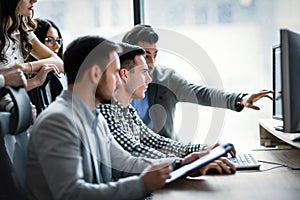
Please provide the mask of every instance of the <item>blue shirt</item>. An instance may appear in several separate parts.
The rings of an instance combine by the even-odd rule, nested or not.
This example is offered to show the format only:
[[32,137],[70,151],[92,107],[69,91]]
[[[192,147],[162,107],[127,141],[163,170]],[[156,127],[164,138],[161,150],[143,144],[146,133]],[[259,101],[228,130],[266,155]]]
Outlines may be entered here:
[[148,91],[145,92],[145,97],[142,99],[136,99],[131,102],[131,104],[135,109],[138,113],[138,114],[144,123],[151,129],[153,128],[153,124],[149,114],[149,110],[148,95]]

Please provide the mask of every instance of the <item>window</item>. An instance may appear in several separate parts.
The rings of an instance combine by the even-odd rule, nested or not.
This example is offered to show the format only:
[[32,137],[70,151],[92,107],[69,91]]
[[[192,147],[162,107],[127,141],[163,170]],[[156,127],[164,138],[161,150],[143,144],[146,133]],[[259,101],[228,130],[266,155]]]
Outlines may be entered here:
[[132,7],[132,0],[123,0],[121,1],[115,0],[44,0],[42,1],[38,1],[35,5],[35,17],[39,17],[48,18],[54,21],[60,28],[64,38],[65,46],[78,36],[86,34],[97,34],[109,38],[119,34],[128,30],[132,27],[133,22]]
[[[279,28],[288,28],[300,33],[299,19],[300,15],[297,9],[300,7],[300,1],[294,0],[202,0],[171,0],[167,1],[153,0],[145,0],[145,24],[150,24],[155,28],[161,30],[172,30],[177,34],[181,34],[192,40],[203,49],[214,64],[222,83],[223,89],[230,92],[255,92],[261,89],[272,89],[272,77],[271,73],[272,67],[272,46],[279,44]],[[244,110],[242,113],[238,113],[226,110],[224,118],[220,122],[222,138],[227,139],[232,142],[238,141],[239,145],[247,144],[258,145],[259,134],[258,133],[258,120],[261,118],[271,118],[272,104],[269,100],[262,100],[256,104],[262,108],[259,112],[248,109]],[[213,121],[211,116],[206,113],[212,113],[212,109],[201,106],[180,104],[178,114],[176,114],[176,125],[180,138],[187,141],[203,142],[203,132],[208,133],[211,128],[208,124]],[[192,70],[200,66],[195,66],[186,59],[185,55],[179,55],[171,50],[162,49],[164,54],[169,54],[169,58],[165,61],[158,56],[157,61],[162,65],[166,65],[174,68],[190,81],[193,82],[206,84],[210,87],[214,87],[214,76],[206,76],[201,72]],[[187,113],[186,108],[180,108],[186,106],[190,107],[189,113],[193,113],[198,109],[199,117],[195,123],[182,124],[182,120],[190,116],[179,113],[183,112]],[[174,39],[174,44],[181,45],[179,40]],[[183,62],[169,62],[180,58]],[[199,126],[195,133],[194,129],[189,128]],[[192,77],[186,75],[186,73],[195,75]],[[220,135],[215,135],[216,139]]]

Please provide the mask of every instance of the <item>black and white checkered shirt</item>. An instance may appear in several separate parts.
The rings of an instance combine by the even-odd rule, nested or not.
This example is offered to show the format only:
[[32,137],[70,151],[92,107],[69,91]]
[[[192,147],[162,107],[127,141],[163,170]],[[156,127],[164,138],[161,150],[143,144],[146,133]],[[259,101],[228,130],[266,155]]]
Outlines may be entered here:
[[110,130],[112,134],[116,140],[125,150],[129,152],[134,156],[140,156],[144,157],[158,159],[156,158],[178,157],[182,158],[191,153],[196,152],[201,150],[202,145],[198,144],[192,144],[186,145],[180,142],[175,141],[155,133],[145,125],[138,115],[135,109],[130,105],[127,107],[122,106],[118,101],[113,104],[101,104],[99,107],[102,114],[106,120],[108,124]]

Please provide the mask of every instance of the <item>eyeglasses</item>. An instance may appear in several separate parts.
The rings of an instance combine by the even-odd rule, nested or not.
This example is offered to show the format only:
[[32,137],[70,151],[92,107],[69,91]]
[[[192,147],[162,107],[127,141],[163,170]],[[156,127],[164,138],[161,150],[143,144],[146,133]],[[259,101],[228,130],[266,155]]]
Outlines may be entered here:
[[45,42],[49,43],[52,47],[55,43],[55,41],[58,45],[62,45],[63,43],[63,39],[61,38],[54,39],[54,38],[50,36],[45,38]]

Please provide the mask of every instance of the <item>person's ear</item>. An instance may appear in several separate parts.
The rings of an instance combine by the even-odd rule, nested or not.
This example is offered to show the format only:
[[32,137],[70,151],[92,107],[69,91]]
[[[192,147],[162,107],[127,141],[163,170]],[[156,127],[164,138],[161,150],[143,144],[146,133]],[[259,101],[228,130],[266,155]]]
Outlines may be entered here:
[[127,73],[128,73],[127,69],[123,68],[121,69],[120,69],[119,73],[120,77],[124,82],[125,80],[125,84],[126,82],[128,77]]
[[98,83],[101,78],[102,74],[101,68],[96,65],[95,65],[91,67],[90,72],[90,77],[92,82],[96,84],[98,84]]

